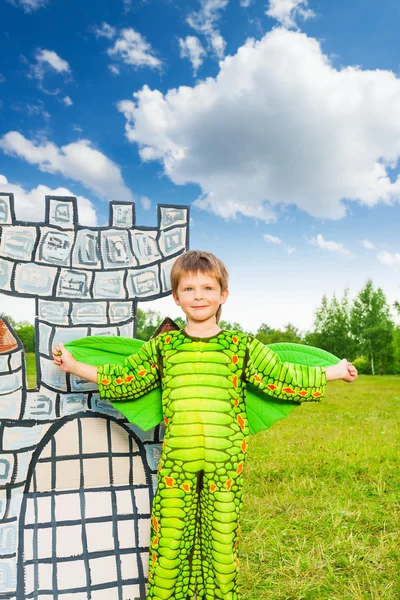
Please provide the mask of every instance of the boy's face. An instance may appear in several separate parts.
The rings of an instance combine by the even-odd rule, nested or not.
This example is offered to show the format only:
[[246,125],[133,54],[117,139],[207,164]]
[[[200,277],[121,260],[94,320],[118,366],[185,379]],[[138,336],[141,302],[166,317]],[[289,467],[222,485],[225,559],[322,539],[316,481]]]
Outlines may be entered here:
[[220,285],[213,275],[198,272],[196,273],[183,275],[179,282],[177,293],[172,294],[177,305],[181,307],[186,316],[188,321],[205,321],[213,319],[220,305],[224,304],[229,294],[228,290],[222,291]]

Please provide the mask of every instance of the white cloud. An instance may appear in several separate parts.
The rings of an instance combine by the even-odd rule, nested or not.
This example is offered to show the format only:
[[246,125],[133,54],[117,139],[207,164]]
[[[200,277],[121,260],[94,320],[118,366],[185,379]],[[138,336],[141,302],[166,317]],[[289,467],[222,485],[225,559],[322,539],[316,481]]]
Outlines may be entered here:
[[391,265],[400,265],[400,253],[391,253],[387,251],[383,251],[377,254],[378,261],[379,260],[382,264]]
[[308,0],[270,0],[269,4],[269,8],[266,12],[267,15],[279,21],[285,28],[297,28],[296,19],[300,18],[304,20],[315,17],[315,13],[308,7]]
[[203,63],[203,58],[205,57],[206,53],[200,41],[197,37],[193,36],[188,36],[184,39],[179,39],[180,49],[180,56],[183,58],[189,58],[193,68],[194,73],[196,74],[199,68]]
[[[71,71],[69,63],[63,59],[55,52],[50,50],[41,49],[36,52],[35,59],[35,63],[30,65],[29,76],[38,80],[40,89],[44,92],[52,95],[56,95],[61,91],[58,89],[50,91],[43,87],[43,83],[46,76],[51,73],[53,74],[62,75],[66,78],[70,77]],[[25,58],[23,60],[28,63]]]
[[102,37],[109,39],[111,39],[115,37],[116,33],[116,28],[105,22],[104,22],[99,26],[94,26],[93,30],[97,38]]
[[108,66],[109,70],[115,75],[119,75],[120,74],[120,70],[118,66],[113,64]]
[[24,189],[21,185],[8,182],[6,175],[0,174],[0,188],[1,192],[13,193],[15,198],[15,207],[16,217],[18,220],[39,222],[44,220],[45,212],[45,195],[58,196],[76,196],[78,205],[79,217],[79,223],[82,225],[95,226],[97,222],[96,210],[92,202],[88,199],[82,196],[77,196],[67,188],[61,187],[54,189],[44,185],[39,185],[35,188],[28,190]]
[[27,13],[31,13],[39,9],[44,7],[48,5],[48,0],[9,0],[12,5],[16,7],[21,7]]
[[145,196],[141,196],[139,200],[143,209],[147,211],[151,209],[152,204],[150,199],[149,198]]
[[108,50],[109,55],[120,59],[126,64],[136,67],[140,67],[161,68],[162,64],[160,60],[155,55],[154,51],[151,46],[140,33],[131,28],[126,28],[121,31],[113,47]]
[[253,0],[240,0],[240,6],[244,7],[245,8],[249,7],[251,5],[252,1]]
[[49,50],[42,49],[38,50],[35,57],[38,64],[44,66],[44,65],[49,67],[61,74],[70,72],[70,67],[68,62],[60,57],[56,52]]
[[12,131],[0,138],[0,147],[6,154],[24,159],[29,163],[37,165],[41,171],[49,173],[59,173],[66,177],[79,182],[87,188],[91,190],[99,197],[105,199],[115,199],[123,201],[133,201],[133,194],[124,183],[120,169],[114,162],[92,146],[90,141],[82,140],[60,147],[48,141],[35,143],[27,139],[18,132]]
[[221,59],[224,55],[226,43],[216,26],[216,24],[221,17],[221,13],[227,6],[229,0],[200,0],[200,10],[196,12],[192,12],[187,19],[188,24],[196,31],[204,35],[205,36],[210,47],[217,57]]
[[65,96],[62,100],[62,101],[65,105],[65,106],[69,107],[73,105],[73,101],[72,100],[69,96]]
[[0,74],[0,83],[2,83],[6,82],[6,78],[1,72]]
[[362,246],[367,249],[374,249],[375,247],[373,243],[366,239],[361,242],[361,244]]
[[345,255],[349,255],[350,253],[342,244],[338,242],[325,240],[321,234],[318,234],[316,238],[312,238],[308,241],[312,244],[329,251]]
[[126,116],[126,136],[132,142],[137,144],[143,161],[157,160],[162,163],[165,174],[177,185],[197,183],[202,191],[195,205],[227,218],[241,214],[270,221],[277,218],[276,205],[293,205],[315,217],[339,219],[346,215],[346,202],[357,200],[370,207],[379,203],[391,204],[400,197],[400,179],[393,178],[388,169],[397,165],[400,155],[400,79],[388,70],[365,71],[351,67],[336,69],[322,52],[318,41],[299,32],[276,28],[259,41],[251,39],[233,55],[221,62],[219,75],[193,85],[171,89],[165,94],[145,86],[130,99],[120,102],[117,108]]
[[265,235],[263,236],[265,241],[275,244],[282,244],[282,240],[279,238],[278,237],[267,234],[263,234]]

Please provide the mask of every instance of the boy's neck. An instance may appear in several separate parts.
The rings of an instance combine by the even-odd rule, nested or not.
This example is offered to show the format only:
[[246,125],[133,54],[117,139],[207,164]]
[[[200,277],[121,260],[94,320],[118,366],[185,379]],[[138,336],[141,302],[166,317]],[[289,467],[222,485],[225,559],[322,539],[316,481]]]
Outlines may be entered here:
[[218,334],[221,330],[221,329],[215,320],[212,322],[197,322],[188,320],[185,327],[185,331],[189,336],[196,337],[211,337]]

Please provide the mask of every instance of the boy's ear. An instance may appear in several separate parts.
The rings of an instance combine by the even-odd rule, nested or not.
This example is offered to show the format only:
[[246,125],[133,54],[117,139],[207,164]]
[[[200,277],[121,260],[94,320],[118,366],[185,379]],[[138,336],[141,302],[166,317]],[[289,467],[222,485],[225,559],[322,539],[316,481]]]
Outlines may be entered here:
[[225,303],[229,295],[229,290],[227,289],[222,292],[221,293],[221,299],[220,303],[221,305]]
[[176,304],[179,306],[180,306],[180,302],[178,296],[175,292],[172,292],[172,295]]

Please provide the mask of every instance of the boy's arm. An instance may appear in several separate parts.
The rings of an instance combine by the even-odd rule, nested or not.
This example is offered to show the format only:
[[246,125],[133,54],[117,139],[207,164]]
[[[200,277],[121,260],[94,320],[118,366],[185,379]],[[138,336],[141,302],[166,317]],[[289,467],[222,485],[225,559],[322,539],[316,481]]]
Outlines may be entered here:
[[249,337],[248,352],[245,373],[246,380],[267,393],[276,396],[281,399],[290,400],[298,402],[322,399],[325,394],[326,382],[339,379],[349,382],[354,381],[358,375],[356,368],[345,359],[335,365],[326,367],[315,367],[285,362],[283,363],[277,353],[254,338]]
[[160,383],[157,354],[156,340],[151,340],[142,346],[138,353],[127,358],[124,366],[110,364],[97,367],[92,366],[75,360],[70,352],[60,344],[53,352],[54,363],[58,365],[63,371],[72,373],[98,384],[100,397],[115,401],[125,401],[137,398],[157,387]]
[[284,400],[291,400],[297,402],[321,400],[324,396],[327,378],[325,368],[282,362],[277,353],[254,338],[250,338],[248,344],[248,351],[245,372],[246,380],[268,394]]

